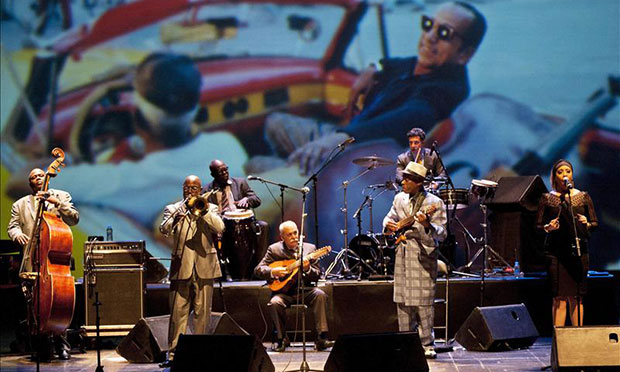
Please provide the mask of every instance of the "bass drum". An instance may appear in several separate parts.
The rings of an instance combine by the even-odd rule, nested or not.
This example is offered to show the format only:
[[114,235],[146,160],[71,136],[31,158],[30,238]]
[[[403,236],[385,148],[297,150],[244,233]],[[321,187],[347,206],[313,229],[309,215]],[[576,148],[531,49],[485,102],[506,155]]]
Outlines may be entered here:
[[349,248],[357,254],[367,265],[361,265],[362,276],[367,277],[375,273],[370,270],[369,266],[376,271],[376,274],[383,275],[393,275],[394,261],[394,249],[386,245],[386,242],[393,240],[386,235],[378,234],[369,235],[363,234],[354,237],[349,244]]

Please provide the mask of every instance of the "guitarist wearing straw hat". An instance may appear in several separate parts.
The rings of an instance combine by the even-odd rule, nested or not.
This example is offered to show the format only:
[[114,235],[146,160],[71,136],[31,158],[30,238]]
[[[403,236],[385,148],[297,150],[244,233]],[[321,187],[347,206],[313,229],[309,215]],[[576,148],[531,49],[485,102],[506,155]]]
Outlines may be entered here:
[[397,314],[400,331],[412,331],[417,329],[427,358],[435,358],[433,327],[434,318],[433,305],[437,272],[437,242],[446,238],[446,212],[444,202],[434,195],[425,191],[422,186],[427,170],[423,165],[411,161],[403,171],[402,192],[395,196],[392,207],[383,221],[384,231],[397,234],[397,243],[395,262],[394,289],[394,301],[397,305]]
[[[277,352],[283,352],[290,343],[285,333],[285,309],[299,300],[298,279],[294,272],[293,266],[298,259],[297,254],[299,239],[299,233],[296,223],[290,220],[282,223],[279,227],[281,240],[269,246],[265,255],[254,271],[255,276],[268,281],[273,292],[268,305],[277,335],[277,343],[272,349]],[[303,257],[309,256],[311,260],[305,260],[303,265],[305,294],[304,303],[312,309],[314,315],[316,332],[318,336],[315,344],[316,350],[321,351],[333,346],[333,342],[327,339],[328,328],[326,310],[327,295],[320,289],[315,287],[315,283],[319,278],[321,273],[317,258],[330,252],[328,247],[317,250],[315,245],[303,242]]]

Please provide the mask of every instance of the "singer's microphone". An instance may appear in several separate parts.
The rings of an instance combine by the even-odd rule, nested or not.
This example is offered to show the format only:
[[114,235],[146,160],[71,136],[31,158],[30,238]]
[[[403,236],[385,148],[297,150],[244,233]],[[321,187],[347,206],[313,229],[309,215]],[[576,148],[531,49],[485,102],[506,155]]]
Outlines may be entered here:
[[573,185],[572,185],[567,177],[564,177],[563,180],[565,185],[568,189],[572,189],[573,187]]
[[256,180],[260,181],[263,180],[259,177],[251,175],[248,175],[247,178],[249,180]]
[[355,138],[354,137],[350,137],[338,145],[338,148],[342,148],[351,143],[355,142]]

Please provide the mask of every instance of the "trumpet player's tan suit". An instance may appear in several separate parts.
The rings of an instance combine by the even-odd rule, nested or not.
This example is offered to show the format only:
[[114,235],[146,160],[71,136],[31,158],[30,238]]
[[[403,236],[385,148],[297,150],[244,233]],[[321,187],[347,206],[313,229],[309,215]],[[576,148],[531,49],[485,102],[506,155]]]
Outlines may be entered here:
[[[180,333],[186,331],[190,310],[193,306],[194,316],[193,322],[195,334],[204,333],[210,316],[214,278],[220,277],[221,273],[216,250],[212,236],[216,233],[221,233],[224,229],[224,223],[218,213],[218,206],[207,202],[203,216],[197,217],[188,212],[184,200],[166,206],[163,215],[163,221],[160,227],[161,233],[174,236],[174,247],[170,269],[170,304],[171,314],[169,330],[169,358],[172,360]],[[183,217],[175,218],[176,213]]]

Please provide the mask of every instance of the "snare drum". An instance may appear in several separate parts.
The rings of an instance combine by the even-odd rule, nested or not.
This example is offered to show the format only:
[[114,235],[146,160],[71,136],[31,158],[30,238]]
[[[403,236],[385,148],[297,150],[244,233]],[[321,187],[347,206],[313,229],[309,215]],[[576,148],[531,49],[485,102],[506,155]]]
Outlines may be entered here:
[[236,210],[232,211],[226,211],[223,216],[225,226],[225,230],[222,237],[222,245],[223,253],[228,261],[228,271],[232,279],[251,279],[252,272],[251,261],[257,246],[257,238],[254,215],[252,210]]
[[484,179],[474,179],[471,183],[470,190],[471,194],[476,196],[480,198],[485,198],[485,197],[489,198],[493,197],[498,184],[497,182],[492,181]]
[[450,189],[444,189],[439,191],[439,197],[443,200],[446,205],[448,209],[456,207],[456,209],[463,209],[468,207],[469,201],[469,190],[460,188],[454,190]]

